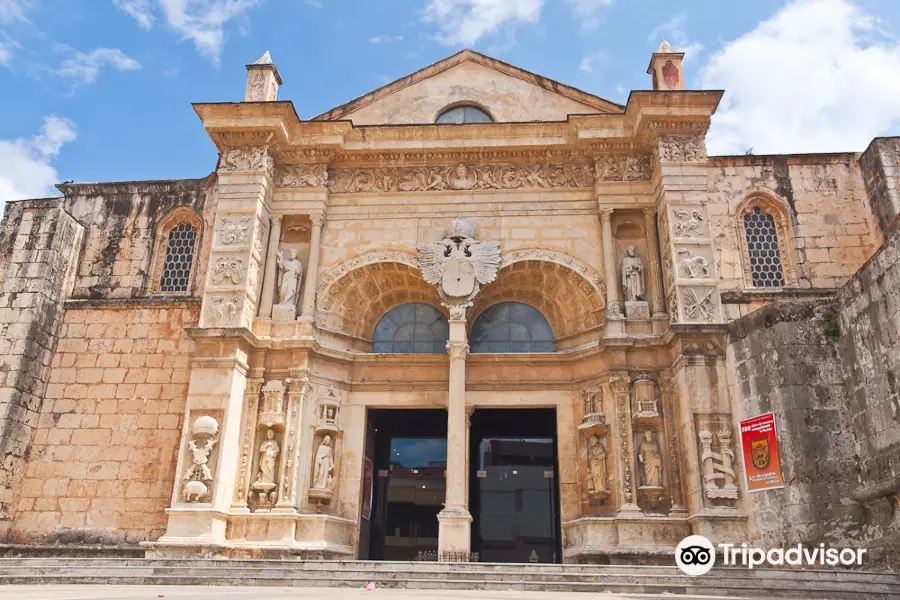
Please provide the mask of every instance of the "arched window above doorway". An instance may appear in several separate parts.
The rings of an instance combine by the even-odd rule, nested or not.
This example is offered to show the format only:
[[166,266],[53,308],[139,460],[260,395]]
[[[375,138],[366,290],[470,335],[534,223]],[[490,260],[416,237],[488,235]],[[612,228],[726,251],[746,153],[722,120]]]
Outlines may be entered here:
[[483,109],[474,105],[465,104],[451,107],[443,111],[435,121],[439,124],[458,124],[481,123],[491,123],[495,120]]
[[477,318],[472,327],[470,337],[471,353],[511,353],[554,352],[554,347],[552,330],[546,318],[535,308],[525,303],[509,301],[493,305],[483,311]]
[[409,353],[422,354],[446,352],[446,343],[449,337],[449,325],[446,316],[433,306],[422,303],[406,303],[394,307],[381,318],[374,329],[372,345],[372,353]]

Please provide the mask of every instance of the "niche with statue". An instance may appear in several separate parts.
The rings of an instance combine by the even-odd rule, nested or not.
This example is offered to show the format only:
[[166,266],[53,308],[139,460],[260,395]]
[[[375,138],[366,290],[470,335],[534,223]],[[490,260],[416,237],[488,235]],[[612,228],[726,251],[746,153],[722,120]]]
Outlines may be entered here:
[[337,474],[337,467],[338,445],[340,438],[339,416],[341,407],[341,395],[334,387],[330,387],[317,399],[316,412],[316,425],[311,470],[311,478],[308,496],[310,500],[318,505],[330,503],[333,496]]

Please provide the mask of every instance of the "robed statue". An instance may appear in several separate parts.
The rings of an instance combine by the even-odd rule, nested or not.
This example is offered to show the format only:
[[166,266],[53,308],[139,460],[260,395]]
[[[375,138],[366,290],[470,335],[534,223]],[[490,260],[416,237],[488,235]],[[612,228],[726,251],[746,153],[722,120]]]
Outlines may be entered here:
[[662,487],[662,480],[661,473],[662,463],[660,447],[654,439],[651,431],[646,431],[644,435],[644,439],[640,445],[638,453],[638,457],[643,469],[643,486],[654,487]]
[[641,259],[635,255],[635,245],[629,245],[626,250],[626,256],[622,261],[621,283],[625,291],[625,297],[626,301],[644,300],[644,282],[643,263]]
[[314,466],[313,489],[330,490],[333,482],[334,463],[333,450],[331,443],[331,437],[326,435],[318,447],[314,461]]
[[292,306],[296,307],[298,303],[300,286],[304,268],[299,256],[297,249],[288,249],[287,258],[284,258],[282,251],[279,249],[277,256],[277,265],[281,273],[279,281],[279,304]]
[[275,483],[275,476],[277,460],[279,454],[280,448],[278,443],[275,439],[275,432],[272,428],[267,430],[267,438],[262,444],[259,449],[260,456],[259,465],[259,473],[257,479],[257,483]]

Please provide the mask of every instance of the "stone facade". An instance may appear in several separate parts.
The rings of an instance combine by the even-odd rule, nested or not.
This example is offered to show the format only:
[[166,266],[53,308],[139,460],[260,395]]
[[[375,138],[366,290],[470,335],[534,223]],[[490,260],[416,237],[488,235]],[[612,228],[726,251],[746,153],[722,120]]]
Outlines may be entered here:
[[[885,421],[891,400],[863,399],[873,389],[894,390],[889,352],[870,344],[865,328],[895,312],[896,302],[874,294],[884,283],[865,283],[870,309],[843,295],[854,283],[888,279],[897,254],[889,246],[867,263],[884,238],[885,202],[873,208],[872,195],[887,185],[853,154],[777,157],[707,157],[704,137],[721,92],[683,92],[682,56],[666,44],[653,56],[654,91],[632,93],[626,108],[467,50],[309,121],[299,121],[288,103],[274,102],[282,79],[268,55],[249,66],[245,103],[195,105],[220,157],[216,172],[204,180],[60,185],[63,198],[9,204],[0,245],[6,327],[2,515],[8,539],[25,543],[78,542],[139,543],[157,555],[355,557],[368,548],[367,479],[369,409],[446,409],[447,415],[446,495],[435,546],[442,557],[469,558],[473,519],[469,494],[471,415],[484,408],[550,408],[556,414],[553,480],[561,556],[567,562],[650,560],[693,532],[718,540],[825,540],[829,532],[807,520],[802,535],[778,519],[789,513],[863,519],[892,468],[893,431]],[[798,478],[788,489],[751,497],[744,491],[736,420],[772,407],[786,420],[785,470]],[[554,352],[486,352],[472,325],[493,307],[506,302],[526,303],[546,320]],[[443,316],[447,335],[427,354],[376,352],[376,330],[387,312],[405,303],[422,303]],[[805,454],[818,450],[845,464],[852,450],[860,454],[867,492],[835,467],[830,491],[841,510],[811,500],[819,484]],[[860,369],[849,373],[816,323],[835,302],[846,302],[841,328],[857,332]],[[731,461],[719,466],[731,474],[713,494],[704,484],[701,461],[708,447]],[[436,117],[464,105],[482,115],[482,123],[434,125]],[[798,339],[788,361],[772,358],[786,336]],[[786,381],[764,385],[763,375],[772,371]],[[781,329],[764,328],[774,313]],[[821,432],[841,431],[833,444]],[[763,247],[767,263],[750,256]]]

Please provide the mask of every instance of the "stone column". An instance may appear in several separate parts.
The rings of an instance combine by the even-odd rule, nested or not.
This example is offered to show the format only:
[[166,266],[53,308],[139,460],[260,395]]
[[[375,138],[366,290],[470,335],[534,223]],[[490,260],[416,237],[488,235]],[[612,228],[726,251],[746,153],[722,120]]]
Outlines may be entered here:
[[306,274],[302,304],[301,320],[314,321],[315,301],[322,229],[325,223],[325,218],[323,214],[317,213],[310,216],[312,223],[310,250]]
[[623,320],[619,292],[620,286],[613,241],[613,237],[611,224],[612,208],[600,208],[599,212],[602,226],[602,238],[605,268],[607,314],[607,336],[619,336],[624,335]]
[[463,560],[463,555],[468,555],[470,548],[470,529],[472,518],[467,508],[466,457],[467,448],[466,381],[466,358],[469,348],[466,337],[465,308],[451,308],[450,333],[447,347],[450,358],[448,409],[447,455],[445,508],[439,513],[439,553],[442,560]]
[[626,372],[612,374],[609,381],[609,388],[617,420],[615,434],[619,449],[618,455],[619,461],[619,516],[640,512],[637,502],[637,485],[639,476],[636,472],[634,441],[631,416],[630,381]]
[[274,301],[275,286],[277,275],[277,254],[280,241],[283,215],[273,215],[272,224],[267,250],[264,281],[261,296],[261,305],[259,313],[259,317],[271,318]]
[[645,222],[645,230],[648,256],[649,278],[649,285],[652,297],[652,313],[654,317],[665,314],[664,304],[662,299],[659,261],[655,219],[655,209],[645,208],[643,211]]

